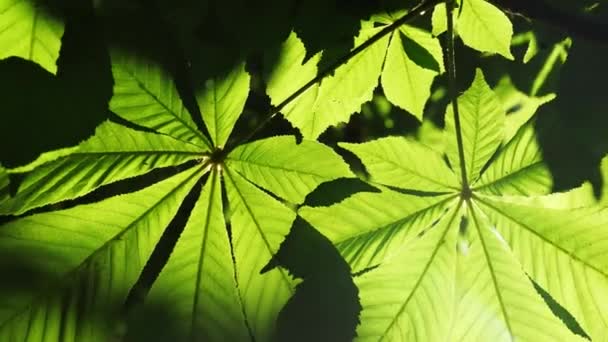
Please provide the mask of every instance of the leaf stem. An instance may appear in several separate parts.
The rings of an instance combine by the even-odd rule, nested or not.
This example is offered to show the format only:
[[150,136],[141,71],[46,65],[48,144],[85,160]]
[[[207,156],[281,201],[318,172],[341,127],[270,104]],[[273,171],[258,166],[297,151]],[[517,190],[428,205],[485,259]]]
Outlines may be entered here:
[[269,112],[261,122],[247,135],[243,138],[238,140],[226,148],[227,151],[230,151],[237,146],[249,140],[286,106],[305,92],[311,87],[333,73],[336,69],[345,64],[364,50],[395,30],[406,23],[425,13],[425,12],[444,0],[422,0],[418,5],[413,8],[407,13],[372,36],[367,40],[331,64],[325,69],[321,71],[318,75],[309,81],[276,106],[272,106]]
[[462,194],[464,198],[470,197],[471,190],[468,183],[462,135],[458,103],[457,99],[458,95],[456,85],[456,71],[455,62],[454,39],[454,24],[453,20],[454,2],[456,0],[446,0],[447,33],[446,42],[446,59],[447,65],[446,67],[448,79],[448,91],[451,99],[453,111],[459,158],[460,163],[462,190]]

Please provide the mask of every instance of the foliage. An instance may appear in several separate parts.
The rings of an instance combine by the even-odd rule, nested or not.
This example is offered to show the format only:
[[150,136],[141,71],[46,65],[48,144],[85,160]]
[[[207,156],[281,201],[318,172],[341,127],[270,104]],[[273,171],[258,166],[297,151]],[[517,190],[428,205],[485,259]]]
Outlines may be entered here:
[[[28,74],[17,88],[5,81],[1,99],[9,105],[0,162],[0,271],[6,280],[0,287],[0,340],[131,340],[262,341],[279,340],[360,341],[603,340],[608,331],[608,211],[606,200],[608,161],[601,104],[585,105],[595,121],[569,136],[565,125],[578,119],[559,114],[564,101],[558,78],[572,43],[586,39],[585,30],[575,30],[572,40],[513,15],[513,9],[546,21],[560,14],[579,21],[578,9],[555,7],[555,16],[540,17],[534,6],[485,0],[425,1],[405,6],[387,1],[372,5],[329,2],[265,1],[256,5],[235,0],[233,18],[222,1],[136,2],[101,1],[79,4],[58,1],[0,0],[0,67],[11,81]],[[565,139],[586,158],[556,161],[555,151]],[[40,87],[39,96],[48,107],[33,106],[22,92]],[[256,13],[266,10],[280,18],[275,24]],[[340,17],[322,32],[313,14],[322,22]],[[66,122],[47,116],[67,112]],[[83,56],[82,47],[89,47],[94,56]],[[555,127],[563,134],[556,143]]]

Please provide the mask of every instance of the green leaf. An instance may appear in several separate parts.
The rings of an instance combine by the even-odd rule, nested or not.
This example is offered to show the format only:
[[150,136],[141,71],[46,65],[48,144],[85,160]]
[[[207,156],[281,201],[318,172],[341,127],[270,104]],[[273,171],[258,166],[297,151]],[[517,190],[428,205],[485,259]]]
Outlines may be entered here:
[[57,70],[56,61],[59,55],[64,26],[62,21],[48,13],[41,5],[29,0],[0,0],[0,53],[0,60],[12,56],[17,56],[35,62],[51,73],[55,74]]
[[477,208],[468,206],[468,225],[470,244],[467,252],[458,254],[458,269],[456,284],[456,289],[458,300],[452,335],[448,340],[465,341],[482,337],[502,340],[547,341],[557,340],[564,341],[585,341],[582,337],[577,338],[548,308],[527,277],[518,261],[501,235],[500,224],[495,228]]
[[9,198],[10,194],[9,189],[10,181],[8,172],[0,165],[0,205]]
[[200,148],[194,145],[188,144],[167,136],[151,133],[136,131],[111,122],[105,122],[97,128],[95,135],[74,149],[69,149],[68,154],[64,155],[65,151],[50,152],[40,157],[45,163],[26,174],[18,189],[17,195],[13,198],[0,201],[0,214],[21,214],[31,209],[64,200],[73,199],[86,194],[106,184],[143,174],[155,168],[178,165],[186,161],[202,157]]
[[[201,173],[200,168],[193,168],[139,192],[115,197],[95,204],[85,205],[65,210],[29,216],[0,226],[0,249],[3,260],[12,260],[17,265],[26,265],[45,277],[38,283],[27,283],[15,291],[0,291],[0,340],[33,340],[56,341],[62,339],[94,341],[110,339],[114,331],[108,329],[108,322],[98,321],[117,318],[98,316],[122,304],[130,288],[135,282],[164,229],[173,217],[182,201]],[[18,273],[3,274],[3,279],[8,279]]]
[[[284,43],[283,43],[277,56],[266,56],[266,63],[274,66],[265,76],[267,84],[266,92],[271,99],[271,103],[276,106],[280,104],[296,91],[317,75],[317,64],[322,56],[318,54],[312,57],[304,64],[302,64],[306,55],[306,50],[304,45],[293,31]],[[301,130],[308,124],[310,114],[316,100],[318,89],[318,85],[313,85],[310,89],[299,96],[283,108],[281,112],[293,125]]]
[[608,224],[608,209],[600,206],[564,210],[543,208],[506,202],[499,198],[485,196],[479,198],[479,205],[488,215],[495,225],[498,233],[502,235],[525,272],[573,315],[586,333],[594,340],[604,338],[608,330],[608,316],[600,305],[608,295],[608,261],[606,257],[608,248],[608,232],[605,228]]
[[249,91],[250,76],[245,70],[245,63],[240,63],[232,71],[225,75],[207,80],[203,89],[197,90],[196,96],[202,115],[204,121],[211,135],[211,139],[216,147],[223,147],[227,141],[234,126],[244,107]]
[[[433,36],[437,36],[441,34],[447,30],[447,18],[446,7],[444,3],[440,3],[434,6],[431,19],[432,28],[431,32]],[[454,13],[454,21],[456,24],[457,17],[457,13]]]
[[453,209],[439,223],[420,238],[413,241],[387,262],[357,278],[356,282],[359,288],[362,307],[361,323],[357,330],[358,337],[355,341],[442,341],[447,340],[450,328],[450,323],[453,319],[455,265],[453,261],[456,257],[455,241],[457,229],[450,229],[457,224],[455,219],[457,211]]
[[458,181],[456,176],[449,168],[439,153],[411,139],[400,137],[388,137],[360,144],[339,143],[340,146],[356,154],[362,161],[370,175],[372,181],[386,185],[409,189],[425,191],[452,191],[458,189]]
[[499,9],[490,3],[484,0],[463,0],[462,10],[458,20],[457,31],[465,45],[482,52],[487,52],[499,54],[510,60],[514,59],[510,51],[511,40],[513,35],[513,27],[508,17]]
[[[479,175],[481,170],[496,150],[503,138],[505,114],[498,99],[486,83],[482,71],[478,69],[471,87],[458,98],[460,117],[461,130],[467,178],[470,184],[474,183]],[[453,169],[459,176],[461,172],[461,162],[459,158],[453,110],[451,104],[446,111],[445,118],[448,143],[446,153]]]
[[244,312],[256,340],[265,341],[269,340],[274,329],[276,318],[280,309],[286,302],[289,296],[293,294],[293,281],[284,270],[278,268],[263,275],[259,275],[261,270],[277,251],[281,242],[287,234],[295,217],[295,213],[276,200],[253,185],[237,173],[224,169],[224,178],[229,206],[233,247],[237,270],[236,276]]
[[[351,114],[360,110],[362,104],[372,99],[373,91],[377,85],[388,42],[388,37],[384,37],[337,69],[332,75],[323,79],[320,84],[311,87],[301,95],[299,100],[281,111],[294,126],[299,128],[305,138],[314,140],[330,126],[347,121]],[[267,81],[269,85],[267,92],[271,99],[273,105],[278,105],[291,93],[316,76],[316,65],[319,57],[313,57],[304,65],[300,65],[306,53],[303,45],[293,33],[283,46],[281,54],[276,59],[277,66],[271,71]],[[355,46],[360,45],[382,28],[374,28],[372,24],[365,22],[359,34],[355,39]],[[290,79],[288,75],[297,75]]]
[[426,102],[430,96],[430,89],[435,77],[442,69],[443,58],[439,42],[427,32],[413,27],[405,26],[401,30],[392,34],[386,57],[384,68],[381,77],[381,81],[385,94],[389,101],[412,114],[421,121]]
[[335,244],[352,269],[356,272],[379,263],[389,256],[393,254],[423,231],[431,226],[443,214],[445,209],[451,205],[450,197],[444,196],[423,197],[403,194],[383,188],[381,193],[370,193],[366,192],[358,193],[337,204],[327,207],[302,207],[298,213]]
[[335,153],[331,148],[315,141],[305,140],[297,144],[294,136],[278,136],[249,143],[236,148],[227,157],[226,165],[231,169],[236,171],[259,186],[293,203],[299,204],[303,202],[306,195],[317,187],[321,183],[343,177],[353,176],[351,172],[340,156]]
[[552,177],[547,166],[542,159],[542,152],[536,140],[535,128],[532,121],[520,129],[512,140],[498,152],[496,157],[482,175],[478,182],[474,183],[473,187],[484,193],[500,195],[542,195],[550,193],[553,185]]
[[112,60],[112,71],[114,78],[114,94],[110,102],[110,109],[121,117],[134,123],[173,137],[179,140],[199,146],[202,150],[209,150],[211,145],[203,134],[199,131],[188,112],[183,105],[173,82],[160,66],[144,59],[117,52],[113,52],[111,56]]
[[555,94],[548,94],[541,97],[529,96],[516,89],[509,76],[502,78],[493,90],[501,101],[503,110],[507,113],[507,118],[505,124],[505,128],[504,143],[509,142],[517,132],[519,128],[527,122],[536,112],[540,106],[549,102],[555,98]]
[[173,317],[178,324],[181,332],[195,340],[214,341],[241,341],[249,338],[242,310],[236,282],[234,277],[235,271],[231,256],[230,243],[222,206],[220,175],[217,171],[213,170],[192,212],[191,217],[172,253],[170,260],[164,268],[149,294],[148,301],[166,301],[173,304],[172,308],[178,317]]

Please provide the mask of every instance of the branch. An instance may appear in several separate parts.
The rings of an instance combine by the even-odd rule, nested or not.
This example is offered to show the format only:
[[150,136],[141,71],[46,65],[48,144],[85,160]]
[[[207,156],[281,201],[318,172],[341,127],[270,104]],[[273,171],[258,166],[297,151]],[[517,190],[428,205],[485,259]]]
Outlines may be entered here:
[[458,96],[456,85],[455,53],[454,44],[454,24],[453,20],[454,2],[456,0],[446,0],[447,25],[446,46],[446,67],[448,79],[448,90],[451,100],[454,118],[455,131],[457,140],[459,159],[461,174],[462,193],[464,198],[469,198],[471,190],[468,183],[467,176],[466,166],[460,120],[459,109],[457,100]]
[[240,144],[249,140],[275,116],[286,106],[300,96],[312,86],[331,74],[339,67],[345,64],[351,59],[356,56],[370,46],[395,30],[404,24],[411,21],[420,15],[424,14],[428,10],[432,9],[436,5],[444,0],[422,0],[417,6],[391,24],[385,27],[380,31],[342,57],[331,64],[325,69],[320,72],[316,77],[312,79],[279,104],[271,108],[269,112],[263,120],[246,136],[227,147],[226,150],[229,151]]
[[534,20],[539,20],[566,32],[570,35],[577,36],[602,43],[608,43],[608,25],[599,22],[588,16],[572,12],[568,12],[554,7],[547,4],[546,0],[493,0],[493,3],[500,7],[501,9],[519,13]]

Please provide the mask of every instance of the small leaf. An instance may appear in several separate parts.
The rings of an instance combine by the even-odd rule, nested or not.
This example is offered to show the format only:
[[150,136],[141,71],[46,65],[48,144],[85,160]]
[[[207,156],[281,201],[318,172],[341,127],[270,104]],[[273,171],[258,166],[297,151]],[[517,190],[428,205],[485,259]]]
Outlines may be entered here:
[[484,172],[478,182],[473,184],[475,188],[482,192],[491,194],[502,195],[544,195],[551,192],[553,181],[549,170],[542,159],[542,152],[536,140],[536,136],[533,122],[530,122],[520,129],[512,140],[500,150],[497,156]]
[[20,214],[30,209],[65,200],[73,199],[86,194],[106,184],[143,174],[155,168],[177,165],[201,157],[201,152],[197,146],[187,144],[168,136],[151,133],[136,131],[111,122],[105,122],[97,128],[95,135],[75,148],[46,153],[33,164],[42,164],[26,174],[18,189],[16,197],[0,202],[0,214]]
[[241,341],[249,338],[243,315],[236,282],[234,277],[235,271],[231,256],[230,245],[222,205],[220,176],[217,171],[213,170],[193,210],[189,220],[172,253],[169,262],[166,264],[150,292],[147,301],[166,301],[172,303],[172,308],[178,317],[174,317],[175,322],[181,324],[179,329],[186,336],[191,336],[194,340],[217,341]]
[[442,341],[447,340],[454,311],[454,281],[456,270],[454,260],[456,256],[456,234],[458,230],[453,228],[458,223],[455,219],[457,210],[452,209],[434,228],[420,238],[415,240],[387,262],[357,278],[356,282],[359,287],[362,306],[361,323],[357,330],[358,336],[357,341]]
[[519,128],[523,125],[535,114],[539,107],[555,99],[555,94],[548,94],[541,97],[529,96],[519,91],[513,84],[509,76],[504,76],[499,82],[493,90],[501,102],[503,108],[507,115],[505,127],[504,143],[509,142],[517,132]]
[[245,70],[245,65],[242,63],[236,66],[231,72],[221,77],[217,77],[207,80],[203,89],[197,89],[196,96],[204,121],[211,136],[212,141],[216,147],[223,147],[244,107],[249,91],[250,76]]
[[283,269],[276,269],[260,276],[260,271],[278,250],[281,242],[288,233],[296,214],[267,194],[250,183],[236,172],[225,169],[223,173],[227,197],[230,205],[229,214],[231,224],[232,242],[237,271],[236,275],[243,307],[243,311],[256,340],[267,341],[275,329],[275,322],[280,309],[293,293],[294,284],[292,280]]
[[[494,153],[503,139],[503,134],[505,114],[498,99],[486,83],[482,71],[478,69],[474,80],[470,88],[461,95],[458,99],[464,154],[467,177],[469,184],[474,183],[483,167]],[[451,104],[447,109],[445,118],[448,143],[446,153],[452,167],[456,173],[460,175],[461,163],[459,156],[453,110]]]
[[[291,123],[300,129],[304,138],[315,139],[329,127],[348,120],[351,114],[360,110],[362,104],[372,99],[373,92],[377,85],[388,42],[388,37],[384,37],[347,62],[336,69],[332,76],[325,77],[320,84],[311,87],[301,95],[299,100],[291,106],[287,106],[282,112]],[[292,34],[284,45],[282,50],[275,62],[279,64],[271,73],[268,83],[272,85],[267,91],[274,105],[280,103],[291,93],[287,89],[297,89],[295,82],[304,84],[316,76],[316,55],[302,67],[301,62],[305,55],[304,45]],[[364,22],[358,36],[355,39],[355,46],[359,46],[382,28],[375,28],[370,22]],[[286,75],[294,75],[292,80]],[[301,75],[311,75],[310,79]]]
[[388,100],[412,114],[421,120],[426,102],[430,96],[431,86],[435,77],[442,69],[442,64],[437,63],[437,58],[442,59],[441,47],[436,39],[431,37],[427,32],[411,27],[405,27],[401,30],[393,34],[388,49],[384,67],[381,77],[382,86]]
[[484,0],[463,0],[463,6],[461,14],[458,20],[458,25],[457,30],[460,37],[467,46],[482,52],[497,53],[510,60],[514,59],[510,51],[511,40],[513,35],[513,27],[508,17],[499,9],[490,3]]
[[453,204],[453,197],[443,196],[423,197],[403,194],[384,188],[381,193],[358,193],[337,204],[327,207],[302,207],[298,213],[332,241],[338,248],[355,273],[379,263],[399,250],[421,232],[428,228],[443,215],[446,208]]
[[447,165],[440,154],[413,140],[401,137],[387,137],[360,144],[339,143],[340,146],[354,153],[361,159],[370,175],[372,181],[391,186],[412,190],[445,192],[458,189],[458,182],[457,178]]
[[17,56],[37,63],[50,72],[55,74],[57,70],[56,61],[58,57],[64,28],[63,22],[46,11],[42,5],[30,0],[0,0],[0,54],[0,60],[12,56]]
[[157,131],[188,143],[197,145],[205,150],[209,150],[211,145],[203,134],[199,131],[190,115],[183,105],[173,82],[170,77],[159,65],[146,60],[114,51],[111,56],[112,60],[112,71],[114,78],[114,93],[110,103],[110,109],[121,117],[134,123]]
[[314,141],[306,140],[297,145],[294,136],[279,136],[256,141],[238,147],[230,153],[227,159],[227,166],[236,171],[259,186],[293,203],[298,204],[302,203],[305,197],[321,183],[342,177],[353,176],[346,163],[330,148]]

